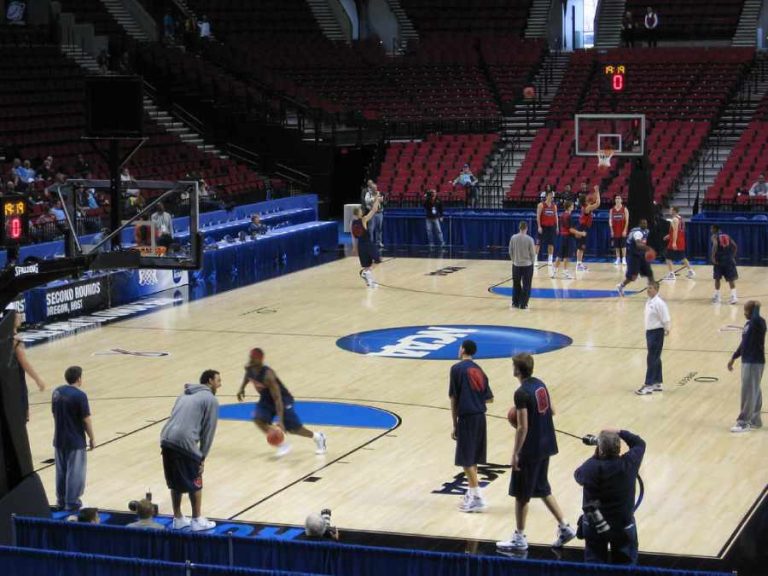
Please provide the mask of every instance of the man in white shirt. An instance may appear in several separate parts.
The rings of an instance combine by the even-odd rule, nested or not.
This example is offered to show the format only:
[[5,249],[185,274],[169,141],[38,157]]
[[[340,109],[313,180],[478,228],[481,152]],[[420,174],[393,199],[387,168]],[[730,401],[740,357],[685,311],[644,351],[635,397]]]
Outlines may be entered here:
[[753,183],[749,190],[749,197],[762,196],[768,196],[768,184],[765,179],[765,175],[761,173],[757,181]]
[[647,348],[647,368],[644,386],[635,392],[639,395],[648,395],[654,392],[662,392],[663,377],[661,355],[665,337],[669,334],[671,318],[667,305],[658,294],[659,288],[659,282],[651,281],[647,287],[648,298],[646,302],[644,315],[645,321]]

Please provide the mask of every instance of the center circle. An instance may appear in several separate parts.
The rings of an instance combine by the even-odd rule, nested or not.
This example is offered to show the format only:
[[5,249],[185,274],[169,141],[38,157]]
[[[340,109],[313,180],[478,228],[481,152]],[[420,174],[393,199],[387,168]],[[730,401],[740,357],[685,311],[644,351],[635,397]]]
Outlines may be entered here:
[[429,360],[457,360],[461,342],[466,339],[473,340],[477,345],[476,359],[507,358],[519,353],[541,354],[566,347],[572,344],[572,339],[564,334],[528,328],[490,325],[425,325],[390,328],[361,332],[342,337],[336,341],[337,346],[348,351],[365,355],[391,358]]

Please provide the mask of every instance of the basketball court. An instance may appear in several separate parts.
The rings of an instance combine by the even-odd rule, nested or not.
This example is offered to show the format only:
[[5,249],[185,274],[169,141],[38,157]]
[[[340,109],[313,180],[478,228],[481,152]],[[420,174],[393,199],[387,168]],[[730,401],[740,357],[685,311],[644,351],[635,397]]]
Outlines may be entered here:
[[[517,382],[513,379],[510,352],[532,346],[537,349],[535,374],[550,386],[558,430],[579,436],[608,427],[623,427],[641,435],[649,445],[641,472],[646,492],[637,513],[641,551],[715,557],[723,555],[764,490],[765,431],[739,435],[728,433],[738,411],[740,376],[725,369],[744,322],[741,304],[751,298],[768,299],[765,269],[740,267],[739,306],[712,305],[711,267],[696,266],[697,279],[663,283],[660,294],[670,305],[673,326],[663,353],[665,392],[644,398],[633,393],[643,382],[646,349],[643,323],[644,285],[640,280],[629,286],[623,300],[612,291],[622,272],[608,264],[593,264],[573,281],[550,280],[545,267],[536,272],[530,311],[512,309],[502,290],[509,287],[510,265],[506,261],[440,258],[390,258],[374,271],[380,288],[369,291],[358,276],[357,258],[348,258],[32,347],[27,354],[50,388],[43,393],[31,390],[30,440],[34,461],[49,494],[55,493],[49,389],[62,383],[65,367],[76,363],[84,368],[83,388],[90,398],[97,447],[89,456],[85,502],[105,509],[126,510],[127,501],[151,491],[163,514],[171,510],[159,452],[159,433],[184,382],[195,382],[204,368],[220,369],[222,417],[205,470],[204,513],[213,518],[301,525],[308,513],[329,507],[340,529],[486,540],[507,538],[513,527],[513,501],[507,494],[513,431],[505,419]],[[481,515],[459,513],[460,469],[454,466],[447,373],[464,335],[479,341],[478,361],[488,374],[496,401],[489,406],[489,466],[480,472],[490,509]],[[328,454],[316,457],[311,441],[294,437],[292,453],[278,460],[235,397],[249,349],[263,347],[267,361],[295,396],[309,428],[322,430],[328,435]],[[572,472],[592,451],[577,439],[563,432],[549,472],[554,492],[572,525],[581,512],[581,493]],[[533,502],[527,531],[530,543],[549,544],[554,537],[555,523],[542,504]],[[363,332],[401,328],[373,336]],[[256,400],[251,388],[245,403]],[[654,266],[657,277],[667,270]]]

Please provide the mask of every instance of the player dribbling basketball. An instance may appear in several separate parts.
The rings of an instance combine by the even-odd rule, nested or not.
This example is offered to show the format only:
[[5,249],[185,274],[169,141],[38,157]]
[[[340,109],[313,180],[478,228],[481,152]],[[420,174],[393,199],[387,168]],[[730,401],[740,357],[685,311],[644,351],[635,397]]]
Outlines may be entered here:
[[620,296],[624,296],[624,290],[625,286],[634,281],[638,275],[646,277],[649,283],[654,281],[653,271],[649,261],[646,258],[646,252],[652,249],[647,244],[649,232],[646,219],[640,219],[638,227],[633,228],[629,233],[626,244],[627,248],[627,266],[625,278],[622,282],[615,286]]
[[[237,398],[240,402],[244,399],[246,385],[251,382],[259,394],[260,398],[255,408],[254,417],[254,423],[265,435],[269,433],[273,419],[277,418],[276,425],[285,432],[313,439],[316,446],[315,453],[319,455],[326,454],[326,436],[321,432],[314,432],[304,427],[293,406],[294,400],[291,394],[276,375],[273,370],[264,364],[264,352],[259,348],[253,348],[249,355],[249,360],[245,367],[245,372],[240,389],[237,394]],[[286,440],[277,447],[276,456],[283,456],[289,453],[291,449],[290,443]]]

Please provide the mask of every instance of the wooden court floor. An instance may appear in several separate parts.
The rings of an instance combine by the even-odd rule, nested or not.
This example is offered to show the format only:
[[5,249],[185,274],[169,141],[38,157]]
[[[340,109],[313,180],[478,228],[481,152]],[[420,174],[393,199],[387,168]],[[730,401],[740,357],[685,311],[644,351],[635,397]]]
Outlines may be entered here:
[[[484,491],[490,506],[484,514],[468,515],[457,512],[458,497],[432,493],[455,477],[447,392],[450,361],[393,359],[355,354],[336,347],[337,338],[364,330],[424,324],[484,324],[528,327],[560,332],[574,339],[569,347],[536,356],[536,374],[548,384],[557,413],[556,428],[581,436],[611,426],[629,429],[645,437],[649,447],[642,469],[646,496],[637,514],[642,551],[714,556],[721,552],[765,486],[766,430],[738,436],[728,433],[738,411],[739,377],[725,368],[740,336],[732,327],[743,325],[742,306],[711,305],[712,285],[710,267],[697,267],[698,278],[663,284],[661,294],[670,304],[673,326],[663,354],[666,392],[642,398],[632,393],[643,382],[645,359],[642,293],[623,299],[533,299],[529,311],[510,310],[508,299],[487,291],[511,275],[508,261],[390,258],[375,271],[381,287],[368,291],[359,278],[356,258],[346,259],[31,348],[28,356],[52,388],[62,382],[65,368],[74,363],[84,367],[84,390],[89,394],[98,447],[89,454],[86,504],[125,510],[127,502],[151,490],[163,513],[170,512],[159,452],[159,431],[185,381],[195,381],[204,368],[222,371],[221,404],[234,403],[248,349],[259,345],[266,351],[268,363],[299,400],[330,400],[378,407],[395,413],[402,422],[393,430],[327,427],[329,454],[315,457],[311,442],[295,438],[293,452],[279,461],[251,422],[222,420],[205,471],[204,512],[211,517],[300,525],[307,514],[328,506],[340,528],[488,540],[507,538],[513,527],[513,500],[507,496],[509,470],[502,470]],[[489,462],[508,465],[514,434],[505,419],[516,386],[509,358],[482,360],[497,401],[489,407]],[[558,434],[560,453],[551,461],[550,478],[554,492],[572,524],[580,513],[581,493],[571,474],[592,451],[573,438]],[[30,437],[34,459],[50,497],[54,494],[54,468],[44,462],[53,457],[50,391],[31,391]],[[742,303],[751,297],[768,302],[767,269],[741,267],[738,288]],[[595,264],[568,285],[574,288],[611,289],[620,277],[611,264]],[[556,526],[541,502],[532,502],[527,532],[531,543],[551,543]],[[171,353],[163,358],[102,353],[113,348]],[[533,281],[536,287],[563,287],[540,270]],[[427,275],[449,265],[463,268],[445,276]]]

